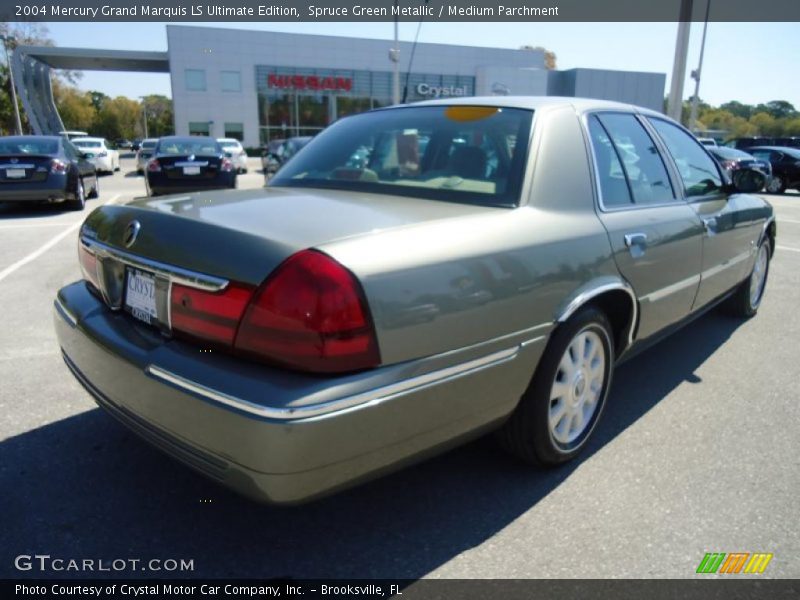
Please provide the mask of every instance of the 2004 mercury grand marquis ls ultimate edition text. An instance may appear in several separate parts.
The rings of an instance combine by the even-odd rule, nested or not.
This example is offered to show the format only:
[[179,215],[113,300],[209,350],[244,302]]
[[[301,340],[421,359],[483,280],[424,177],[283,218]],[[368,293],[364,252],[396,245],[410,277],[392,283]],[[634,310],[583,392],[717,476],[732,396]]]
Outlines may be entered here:
[[87,218],[80,232],[79,253],[84,279],[60,290],[55,301],[57,331],[66,364],[101,406],[146,439],[205,474],[249,496],[276,503],[296,503],[347,486],[495,429],[506,448],[531,463],[556,466],[581,452],[604,410],[615,362],[719,302],[740,318],[754,315],[761,301],[776,235],[772,206],[752,193],[764,184],[763,174],[742,169],[732,182],[692,134],[659,114],[621,104],[576,99],[495,97],[440,100],[379,110],[344,118],[324,130],[279,171],[266,189],[195,193],[100,207]]

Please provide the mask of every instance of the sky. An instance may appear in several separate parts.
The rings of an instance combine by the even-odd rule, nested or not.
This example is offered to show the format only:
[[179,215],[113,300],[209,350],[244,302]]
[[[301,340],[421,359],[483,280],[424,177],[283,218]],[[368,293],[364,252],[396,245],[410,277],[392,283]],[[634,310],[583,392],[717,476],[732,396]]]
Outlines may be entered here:
[[[559,70],[580,67],[666,73],[665,95],[669,90],[677,30],[675,23],[423,23],[418,41],[475,46],[517,48],[523,45],[542,46],[555,52]],[[749,105],[784,99],[800,109],[800,82],[797,65],[800,60],[800,23],[709,23],[707,34],[700,92],[701,99],[715,106],[734,99]],[[57,46],[162,51],[167,50],[166,25],[162,23],[46,23]],[[152,93],[170,96],[169,75],[86,71],[78,86],[84,89],[101,91],[110,96],[124,95],[133,98]],[[208,23],[216,27],[373,38],[392,40],[393,22],[377,23]],[[689,98],[695,89],[689,73],[698,66],[703,23],[692,23],[684,97]],[[404,41],[413,41],[417,23],[400,23],[400,38]],[[390,66],[387,42],[387,71]]]

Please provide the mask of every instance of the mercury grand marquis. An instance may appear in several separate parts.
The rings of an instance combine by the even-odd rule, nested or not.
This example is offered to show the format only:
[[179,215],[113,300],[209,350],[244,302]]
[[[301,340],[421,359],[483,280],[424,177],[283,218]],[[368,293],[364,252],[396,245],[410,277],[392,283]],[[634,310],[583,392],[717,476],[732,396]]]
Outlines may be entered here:
[[60,289],[55,300],[55,324],[65,363],[100,406],[150,442],[208,476],[253,498],[275,503],[297,503],[349,486],[494,430],[504,447],[531,464],[551,467],[572,459],[584,448],[604,410],[615,363],[720,303],[739,319],[754,316],[761,302],[777,232],[771,205],[752,193],[764,186],[763,174],[742,169],[732,181],[690,132],[660,114],[628,105],[579,99],[494,97],[439,100],[378,110],[341,119],[327,128],[280,170],[265,189],[195,193],[100,207],[89,215],[78,234],[82,280]]

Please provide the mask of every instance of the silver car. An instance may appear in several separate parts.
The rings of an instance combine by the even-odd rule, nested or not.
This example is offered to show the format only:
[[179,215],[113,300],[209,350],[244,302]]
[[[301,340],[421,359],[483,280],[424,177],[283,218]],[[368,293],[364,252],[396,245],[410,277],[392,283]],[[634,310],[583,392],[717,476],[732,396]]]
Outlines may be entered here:
[[215,480],[259,500],[290,504],[332,492],[494,430],[509,451],[535,465],[556,466],[580,454],[603,415],[615,364],[719,304],[738,319],[754,316],[762,301],[776,234],[772,207],[752,192],[764,184],[763,174],[740,168],[732,181],[690,132],[658,113],[616,103],[580,99],[493,97],[452,99],[382,109],[341,119],[313,139],[263,189],[189,194],[97,208],[80,230],[79,253],[84,279],[60,289],[55,302],[57,336],[68,367],[102,407],[147,440]]

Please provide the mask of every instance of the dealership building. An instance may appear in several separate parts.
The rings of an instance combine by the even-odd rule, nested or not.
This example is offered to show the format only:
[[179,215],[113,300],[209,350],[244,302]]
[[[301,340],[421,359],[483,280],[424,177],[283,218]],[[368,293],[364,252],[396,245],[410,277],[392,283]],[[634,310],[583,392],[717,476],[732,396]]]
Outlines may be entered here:
[[[170,74],[176,133],[238,138],[247,146],[256,146],[268,140],[297,135],[311,135],[343,116],[393,103],[393,64],[390,53],[393,42],[383,40],[167,25],[168,52],[147,52],[48,47],[19,47],[14,55],[15,76],[28,116],[36,132],[47,133],[64,128],[51,99],[49,68],[165,72]],[[465,97],[479,95],[551,95],[587,97],[616,100],[662,111],[665,85],[665,74],[587,69],[547,70],[543,50],[490,48],[429,43],[419,43],[413,51],[413,62],[409,71],[412,44],[400,42],[400,97],[410,103],[439,97]]]

